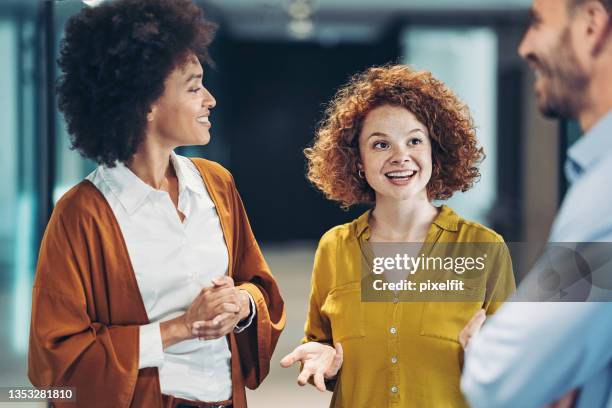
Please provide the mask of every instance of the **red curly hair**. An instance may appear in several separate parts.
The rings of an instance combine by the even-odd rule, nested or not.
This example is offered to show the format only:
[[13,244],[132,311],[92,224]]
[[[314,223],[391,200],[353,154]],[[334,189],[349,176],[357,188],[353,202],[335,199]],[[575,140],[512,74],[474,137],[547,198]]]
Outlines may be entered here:
[[404,107],[415,115],[428,129],[432,144],[432,175],[426,189],[430,199],[449,199],[455,191],[468,191],[480,176],[478,165],[484,158],[483,149],[478,146],[473,122],[466,105],[442,82],[436,79],[428,71],[416,71],[405,65],[387,65],[380,67],[373,67],[352,77],[348,84],[341,88],[332,100],[316,133],[313,146],[304,150],[308,163],[307,177],[328,199],[340,202],[343,208],[359,203],[373,203],[375,199],[374,190],[358,174],[358,164],[360,160],[358,138],[366,115],[375,108],[384,105]]

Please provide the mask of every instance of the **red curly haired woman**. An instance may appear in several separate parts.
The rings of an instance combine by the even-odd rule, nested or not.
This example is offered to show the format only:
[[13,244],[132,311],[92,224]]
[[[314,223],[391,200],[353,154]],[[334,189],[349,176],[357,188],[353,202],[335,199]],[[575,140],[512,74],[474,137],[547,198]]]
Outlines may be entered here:
[[[308,161],[308,177],[327,197],[346,207],[359,203],[371,203],[374,207],[352,222],[334,227],[322,236],[316,253],[304,343],[283,359],[280,365],[287,367],[298,361],[303,365],[297,381],[301,386],[311,380],[317,388],[333,390],[332,407],[466,407],[459,387],[463,349],[473,328],[482,323],[515,288],[511,266],[493,274],[481,274],[479,284],[486,290],[479,302],[361,302],[361,250],[371,243],[402,242],[438,244],[442,243],[475,242],[504,243],[502,237],[484,226],[464,219],[447,206],[436,207],[431,201],[447,199],[456,191],[467,191],[479,176],[477,165],[483,158],[483,151],[478,146],[471,118],[466,108],[446,86],[427,72],[419,72],[402,65],[371,68],[355,77],[339,91],[331,103],[312,147],[305,150]],[[506,250],[501,253],[505,265],[509,264]]]

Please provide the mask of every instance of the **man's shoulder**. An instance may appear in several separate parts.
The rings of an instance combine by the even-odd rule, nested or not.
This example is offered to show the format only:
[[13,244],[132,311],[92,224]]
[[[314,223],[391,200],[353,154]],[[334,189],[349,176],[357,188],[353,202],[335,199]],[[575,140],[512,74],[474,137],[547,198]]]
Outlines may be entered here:
[[600,160],[571,185],[564,199],[551,234],[551,241],[573,242],[612,240],[612,154]]

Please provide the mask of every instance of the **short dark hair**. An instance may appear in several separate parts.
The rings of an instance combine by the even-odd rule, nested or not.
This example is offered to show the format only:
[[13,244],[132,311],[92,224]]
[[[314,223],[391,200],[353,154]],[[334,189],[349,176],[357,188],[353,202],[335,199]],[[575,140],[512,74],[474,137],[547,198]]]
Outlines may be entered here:
[[214,36],[216,25],[205,20],[201,10],[190,0],[119,0],[94,7],[86,7],[68,20],[65,30],[65,36],[60,45],[60,56],[58,62],[62,72],[57,83],[59,109],[64,114],[73,149],[98,163],[113,166],[116,160],[128,163],[145,137],[146,118],[151,106],[164,92],[164,81],[174,68],[185,63],[189,53],[195,54],[202,64],[211,64],[208,48]]
[[[590,0],[567,0],[567,4],[569,8],[570,11],[572,11],[578,6]],[[600,2],[605,8],[609,13],[612,12],[612,0],[595,0]]]

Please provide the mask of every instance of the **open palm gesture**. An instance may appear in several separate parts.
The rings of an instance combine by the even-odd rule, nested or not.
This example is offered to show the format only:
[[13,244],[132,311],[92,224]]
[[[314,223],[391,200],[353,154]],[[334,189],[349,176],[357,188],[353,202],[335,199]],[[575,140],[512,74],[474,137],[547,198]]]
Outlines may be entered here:
[[284,357],[280,362],[281,366],[286,368],[298,361],[302,362],[303,367],[297,379],[299,385],[304,386],[312,376],[314,384],[318,390],[325,391],[324,379],[330,379],[336,376],[343,363],[343,351],[340,343],[336,343],[335,348],[318,342],[308,342],[295,348],[294,351]]

